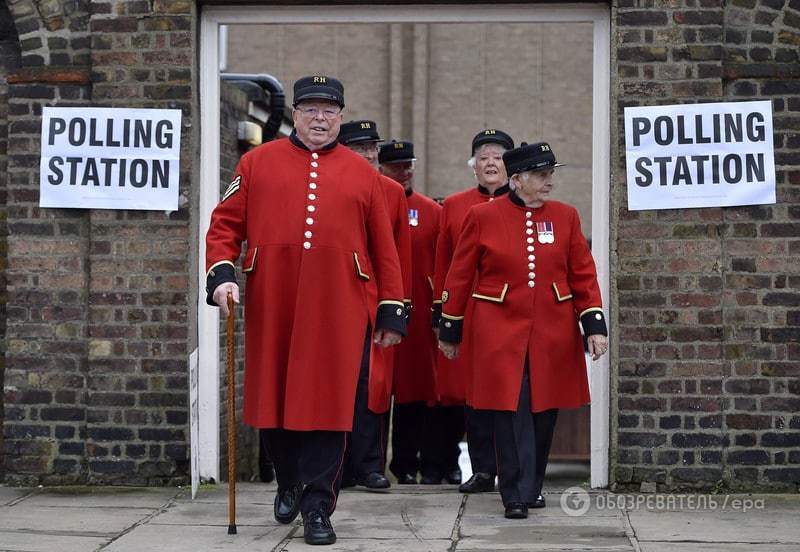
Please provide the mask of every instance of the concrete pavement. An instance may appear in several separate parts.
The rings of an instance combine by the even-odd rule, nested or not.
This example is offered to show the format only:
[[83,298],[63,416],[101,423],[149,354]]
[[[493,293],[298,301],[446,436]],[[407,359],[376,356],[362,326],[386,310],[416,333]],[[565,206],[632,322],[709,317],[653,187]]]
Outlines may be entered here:
[[[504,520],[498,493],[463,496],[450,486],[394,486],[388,493],[343,490],[333,521],[339,538],[337,544],[320,549],[335,551],[521,551],[568,550],[620,552],[735,552],[739,551],[782,552],[800,551],[800,495],[622,495],[599,491],[586,492],[571,482],[555,483],[546,494],[548,508],[533,511],[527,520]],[[31,552],[117,552],[292,551],[312,548],[303,543],[301,522],[285,527],[271,519],[275,484],[240,483],[237,487],[238,535],[227,536],[227,488],[223,485],[203,487],[193,501],[189,489],[100,487],[42,488],[0,488],[0,551]]]

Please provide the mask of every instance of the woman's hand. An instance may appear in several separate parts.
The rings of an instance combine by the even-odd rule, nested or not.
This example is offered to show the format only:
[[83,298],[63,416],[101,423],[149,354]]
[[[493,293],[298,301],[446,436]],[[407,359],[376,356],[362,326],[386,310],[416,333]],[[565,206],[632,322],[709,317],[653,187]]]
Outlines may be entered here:
[[457,357],[459,352],[459,344],[446,342],[439,340],[437,345],[447,359],[451,360]]
[[608,348],[608,341],[607,336],[596,334],[588,336],[587,340],[588,344],[588,350],[593,360],[599,359],[602,355],[606,353]]

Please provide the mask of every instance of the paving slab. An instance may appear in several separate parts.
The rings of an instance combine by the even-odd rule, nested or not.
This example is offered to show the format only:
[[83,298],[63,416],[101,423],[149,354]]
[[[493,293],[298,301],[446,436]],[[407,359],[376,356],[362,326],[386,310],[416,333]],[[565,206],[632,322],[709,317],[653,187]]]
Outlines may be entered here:
[[110,541],[110,537],[95,537],[55,535],[14,531],[0,531],[0,552],[91,552]]
[[16,530],[32,533],[60,534],[74,536],[109,537],[119,533],[153,514],[156,510],[139,508],[104,508],[28,506],[23,502],[11,507],[5,506],[0,509],[0,531]]
[[[751,509],[746,512],[739,509],[722,509],[721,502],[725,497],[715,497],[720,509],[674,510],[654,510],[640,509],[629,511],[628,516],[638,541],[661,542],[665,541],[711,543],[793,544],[800,550],[800,525],[797,521],[800,508],[800,496],[795,500],[789,497],[768,495],[758,498],[764,498],[764,509]],[[754,500],[753,496],[740,498]]]
[[[156,525],[224,526],[226,529],[228,525],[228,510],[226,504],[214,502],[201,502],[179,501],[171,504],[149,522]],[[236,515],[237,526],[271,526],[276,527],[280,525],[273,517],[273,505],[248,503],[242,500],[237,500]]]
[[798,546],[794,544],[785,545],[771,544],[743,544],[719,543],[715,544],[701,543],[690,543],[682,544],[671,542],[643,542],[639,541],[640,552],[798,552]]
[[0,486],[0,506],[9,504],[35,492],[35,489],[6,487],[7,486]]
[[402,539],[411,538],[419,540],[434,539],[449,539],[459,511],[462,495],[454,493],[400,494],[382,494],[366,493],[344,493],[340,495],[337,510],[332,518],[336,531],[344,537],[363,537],[377,539]]
[[237,535],[228,535],[225,528],[210,526],[176,526],[147,524],[138,527],[133,531],[122,536],[103,549],[102,552],[162,552],[166,551],[177,552],[235,552],[250,551],[267,552],[276,548],[294,528],[285,526],[237,526]]
[[183,490],[175,488],[106,487],[64,487],[60,488],[44,488],[24,499],[24,506],[74,507],[121,508],[145,508],[156,509],[163,506],[173,499],[182,494]]
[[[402,539],[378,539],[344,538],[337,535],[337,542],[333,545],[324,547],[325,552],[405,552],[447,552],[450,548],[452,542],[448,539],[430,540]],[[282,551],[293,552],[305,550],[312,550],[319,551],[321,547],[308,545],[302,540],[302,528],[290,542],[277,550]]]

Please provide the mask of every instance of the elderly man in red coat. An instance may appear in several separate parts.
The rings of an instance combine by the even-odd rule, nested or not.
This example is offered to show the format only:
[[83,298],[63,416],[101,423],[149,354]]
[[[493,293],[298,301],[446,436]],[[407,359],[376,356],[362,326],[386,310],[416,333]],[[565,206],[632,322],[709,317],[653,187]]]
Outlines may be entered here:
[[[394,348],[385,349],[376,345],[373,349],[373,358],[370,366],[364,366],[359,376],[352,433],[349,438],[342,487],[350,487],[358,484],[370,489],[385,489],[391,486],[385,474],[385,455],[387,442],[388,412],[391,402],[393,380]],[[411,250],[407,202],[403,187],[399,183],[384,175],[380,175],[388,215],[400,261],[403,278],[404,300],[408,311],[411,301]],[[342,124],[338,141],[363,157],[377,170],[378,166],[378,143],[380,139],[375,121],[359,120]]]
[[420,482],[424,484],[439,484],[445,476],[449,482],[461,482],[458,467],[459,441],[463,428],[454,438],[446,439],[442,433],[445,429],[439,410],[431,407],[436,403],[435,369],[437,356],[436,337],[428,322],[427,309],[432,301],[432,283],[436,241],[439,230],[439,215],[441,208],[436,202],[414,190],[414,154],[413,143],[406,141],[392,141],[381,146],[379,154],[380,171],[398,181],[404,187],[408,205],[408,225],[411,237],[412,265],[412,303],[420,312],[412,312],[408,328],[408,336],[400,346],[394,348],[394,399],[392,445],[393,457],[390,467],[401,485],[417,483],[417,472],[421,473]]
[[359,369],[370,361],[371,339],[384,346],[398,344],[406,328],[401,274],[378,174],[365,160],[337,142],[344,103],[343,85],[335,78],[319,75],[300,78],[294,85],[294,133],[288,138],[269,142],[243,155],[233,180],[213,213],[207,237],[207,301],[227,314],[226,299],[229,292],[239,302],[233,264],[246,240],[243,270],[247,275],[245,306],[246,352],[244,422],[267,431],[267,444],[275,464],[278,487],[274,509],[275,519],[289,524],[301,511],[304,523],[304,538],[308,544],[332,544],[337,539],[329,518],[335,508],[341,477],[347,431],[351,430]]

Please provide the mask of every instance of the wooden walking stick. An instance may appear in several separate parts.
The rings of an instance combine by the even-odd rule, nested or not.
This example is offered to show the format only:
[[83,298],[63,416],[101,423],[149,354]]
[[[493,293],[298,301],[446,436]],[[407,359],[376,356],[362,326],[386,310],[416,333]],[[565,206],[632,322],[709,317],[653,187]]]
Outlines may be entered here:
[[234,303],[232,293],[228,292],[227,297],[228,314],[227,321],[227,393],[228,413],[227,417],[228,449],[228,512],[229,518],[228,535],[237,534],[236,520],[236,501],[235,497],[236,475],[236,413],[235,380],[234,311]]

